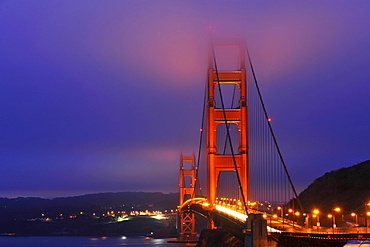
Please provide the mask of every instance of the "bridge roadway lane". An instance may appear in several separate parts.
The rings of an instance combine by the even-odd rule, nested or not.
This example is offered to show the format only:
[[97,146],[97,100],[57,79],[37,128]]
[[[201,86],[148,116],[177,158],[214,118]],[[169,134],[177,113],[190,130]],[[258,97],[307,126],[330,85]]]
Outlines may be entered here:
[[[362,233],[355,229],[351,228],[337,228],[334,235],[331,227],[320,227],[319,231],[311,228],[305,228],[295,224],[293,230],[293,223],[284,219],[284,226],[281,218],[274,218],[268,214],[266,219],[269,226],[269,231],[272,232],[276,229],[284,230],[280,232],[280,233],[283,238],[298,239],[314,240],[322,242],[346,242],[350,240],[370,240],[370,234]],[[221,227],[229,232],[240,240],[244,242],[245,239],[246,223],[242,216],[238,218],[216,209],[211,213],[204,204],[193,204],[188,206],[188,210],[189,210],[207,217],[212,217],[216,225]],[[242,213],[233,210],[240,214]]]
[[228,215],[217,210],[211,212],[205,209],[206,208],[202,205],[197,204],[193,204],[188,207],[189,210],[207,217],[212,217],[214,221],[216,226],[220,226],[229,232],[240,240],[244,242],[245,234],[244,236],[243,230],[246,229],[246,225],[245,221],[243,221],[234,217]]

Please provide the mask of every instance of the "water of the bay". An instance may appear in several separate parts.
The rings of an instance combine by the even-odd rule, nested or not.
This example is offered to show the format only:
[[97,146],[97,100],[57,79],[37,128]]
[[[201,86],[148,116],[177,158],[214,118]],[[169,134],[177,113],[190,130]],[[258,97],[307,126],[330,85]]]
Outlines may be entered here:
[[130,247],[137,247],[141,246],[154,247],[192,247],[196,244],[174,243],[167,243],[167,240],[175,240],[173,239],[163,239],[144,237],[89,237],[55,236],[32,236],[28,237],[18,236],[2,236],[0,239],[0,247],[11,247],[117,247],[121,246]]

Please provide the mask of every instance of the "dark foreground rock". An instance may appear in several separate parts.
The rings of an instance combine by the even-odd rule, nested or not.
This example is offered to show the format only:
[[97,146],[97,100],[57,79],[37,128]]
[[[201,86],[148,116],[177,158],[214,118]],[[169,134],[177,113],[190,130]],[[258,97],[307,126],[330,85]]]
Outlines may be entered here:
[[201,233],[199,240],[196,246],[197,247],[244,247],[244,243],[239,240],[235,237],[226,231],[225,230],[221,230],[215,229],[217,230],[203,229]]

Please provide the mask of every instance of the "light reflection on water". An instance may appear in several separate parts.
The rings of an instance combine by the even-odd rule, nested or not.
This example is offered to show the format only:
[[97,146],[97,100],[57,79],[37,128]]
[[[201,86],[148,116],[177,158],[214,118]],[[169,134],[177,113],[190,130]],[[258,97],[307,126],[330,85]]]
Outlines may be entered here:
[[121,246],[132,247],[144,246],[165,247],[192,247],[196,245],[194,244],[167,243],[167,240],[174,240],[172,239],[160,239],[145,237],[127,237],[123,236],[119,237],[85,237],[63,236],[42,237],[36,236],[27,237],[15,236],[2,236],[0,239],[0,246],[9,247],[35,247],[33,246],[42,247],[109,247],[117,247]]

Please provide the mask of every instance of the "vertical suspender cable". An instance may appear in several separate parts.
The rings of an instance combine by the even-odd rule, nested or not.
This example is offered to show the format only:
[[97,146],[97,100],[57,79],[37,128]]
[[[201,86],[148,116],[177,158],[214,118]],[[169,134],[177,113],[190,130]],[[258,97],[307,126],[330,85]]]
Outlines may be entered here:
[[196,166],[195,177],[196,178],[195,182],[194,189],[192,197],[194,198],[195,197],[195,193],[196,185],[199,184],[200,190],[200,194],[203,198],[202,191],[200,185],[198,173],[199,169],[201,153],[204,128],[205,109],[207,92],[207,83],[205,83],[205,86],[203,104],[202,117],[200,133],[200,137],[198,150],[198,154]]
[[[278,146],[276,138],[272,129],[271,123],[269,122],[268,121],[268,126],[273,139],[275,145],[279,156],[283,166],[285,172],[296,199],[302,212],[304,211],[301,203],[298,198],[298,195],[296,191],[290,176],[288,172],[287,168],[282,156],[279,146]],[[247,48],[247,52],[248,58],[251,68],[252,73],[256,87],[261,103],[264,113],[266,121],[267,121],[268,117],[266,109],[264,103],[262,99],[262,95],[261,95],[253,67],[248,49]]]

